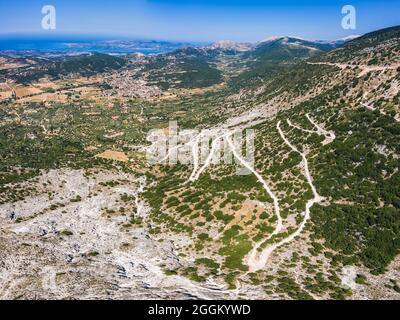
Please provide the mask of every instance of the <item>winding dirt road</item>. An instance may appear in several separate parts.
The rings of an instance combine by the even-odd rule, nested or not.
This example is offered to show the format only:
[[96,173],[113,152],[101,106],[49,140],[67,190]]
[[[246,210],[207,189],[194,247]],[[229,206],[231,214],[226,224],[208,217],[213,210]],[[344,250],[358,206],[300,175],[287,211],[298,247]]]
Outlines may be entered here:
[[[301,165],[303,169],[303,173],[313,193],[313,198],[306,203],[305,211],[303,213],[304,218],[297,230],[285,238],[264,248],[260,253],[259,249],[263,243],[281,232],[283,228],[283,220],[280,213],[279,200],[263,177],[254,169],[253,165],[249,164],[239,153],[231,138],[235,131],[224,132],[213,140],[211,150],[207,157],[204,164],[200,167],[199,150],[199,144],[203,135],[201,132],[185,145],[191,144],[193,165],[193,170],[187,182],[192,182],[196,181],[212,162],[213,157],[221,141],[225,140],[231,150],[233,155],[243,167],[247,168],[256,177],[273,201],[274,212],[277,218],[277,222],[274,231],[268,237],[257,243],[246,257],[246,263],[249,267],[249,272],[254,272],[264,268],[272,252],[283,245],[288,243],[301,234],[304,229],[306,224],[310,217],[310,210],[313,205],[322,201],[323,199],[318,193],[314,185],[309,169],[308,161],[305,153],[301,152],[289,142],[281,128],[281,121],[279,121],[276,127],[284,143],[293,151],[299,154],[302,158]],[[305,129],[293,124],[288,118],[286,121],[290,126],[308,133],[316,133],[320,135],[324,135],[326,138],[323,144],[331,143],[336,137],[334,133],[326,130],[320,126],[306,113],[307,118],[317,131]],[[176,146],[178,148],[183,146]]]
[[255,271],[260,269],[265,266],[264,260],[259,256],[259,252],[258,250],[262,243],[278,233],[282,230],[283,224],[282,218],[280,214],[279,200],[272,191],[267,183],[259,173],[239,155],[230,137],[227,137],[226,139],[231,149],[233,154],[238,160],[241,164],[253,173],[261,184],[268,194],[273,200],[275,214],[277,218],[277,223],[274,232],[266,239],[264,239],[256,244],[248,256],[246,262],[249,267],[249,271]]
[[[313,205],[322,201],[323,199],[318,193],[313,183],[313,180],[309,170],[308,161],[306,157],[306,154],[301,152],[294,146],[288,140],[280,127],[281,121],[277,122],[277,129],[281,137],[287,146],[293,151],[299,154],[302,158],[302,165],[306,179],[311,188],[313,194],[313,198],[309,200],[306,204],[305,210],[303,214],[304,218],[297,230],[282,240],[267,247],[260,253],[257,251],[261,244],[271,238],[271,236],[278,233],[275,232],[270,236],[262,241],[263,242],[257,244],[250,254],[247,262],[250,272],[254,272],[264,268],[272,252],[283,245],[288,243],[301,234],[306,224],[310,217],[310,210]],[[320,132],[324,134],[331,143],[335,138],[335,134],[327,131],[316,124],[307,114],[308,119],[318,130]],[[300,127],[292,125],[291,120],[287,120],[288,124],[293,127],[305,131],[314,133],[314,131],[306,130]],[[277,209],[279,213],[279,205]],[[280,229],[283,228],[281,224]]]
[[379,71],[383,71],[391,69],[394,70],[398,68],[400,66],[397,64],[395,64],[387,66],[383,66],[357,65],[345,64],[341,63],[321,62],[307,62],[307,64],[312,65],[325,65],[334,66],[339,68],[343,70],[347,68],[354,68],[356,67],[362,70],[358,73],[358,77],[362,77],[370,72]]

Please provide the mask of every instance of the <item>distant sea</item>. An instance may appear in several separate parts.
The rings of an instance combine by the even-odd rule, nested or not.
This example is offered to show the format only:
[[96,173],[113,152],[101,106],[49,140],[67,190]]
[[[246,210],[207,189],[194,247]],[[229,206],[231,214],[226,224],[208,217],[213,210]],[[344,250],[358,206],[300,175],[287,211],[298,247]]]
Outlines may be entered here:
[[95,52],[117,55],[133,53],[152,54],[156,54],[170,51],[197,44],[186,42],[174,42],[151,40],[95,40],[91,39],[87,40],[62,39],[22,38],[10,38],[0,37],[0,54],[23,55],[46,55],[72,55]]

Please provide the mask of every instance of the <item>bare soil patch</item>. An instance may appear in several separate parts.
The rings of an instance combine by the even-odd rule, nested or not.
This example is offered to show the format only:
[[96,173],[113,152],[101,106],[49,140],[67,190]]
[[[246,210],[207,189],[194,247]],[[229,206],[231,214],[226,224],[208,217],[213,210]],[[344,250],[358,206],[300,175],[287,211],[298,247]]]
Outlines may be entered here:
[[125,153],[123,152],[110,150],[107,150],[95,156],[101,158],[113,160],[125,162],[127,162],[129,159]]

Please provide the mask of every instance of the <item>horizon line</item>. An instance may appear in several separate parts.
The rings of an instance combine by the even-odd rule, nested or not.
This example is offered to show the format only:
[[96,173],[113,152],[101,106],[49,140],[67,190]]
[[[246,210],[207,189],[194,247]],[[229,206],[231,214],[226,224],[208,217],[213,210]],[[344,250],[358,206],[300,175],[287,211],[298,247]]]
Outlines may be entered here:
[[331,39],[333,40],[315,38],[313,39],[297,35],[290,34],[282,35],[271,35],[255,41],[237,41],[229,39],[209,40],[205,41],[182,39],[175,39],[173,40],[165,38],[150,37],[130,35],[118,34],[94,33],[61,33],[57,34],[55,33],[47,34],[40,32],[22,32],[4,33],[0,32],[0,40],[6,40],[5,38],[9,38],[8,40],[38,40],[36,39],[45,40],[46,38],[49,40],[90,41],[96,40],[99,41],[125,40],[130,41],[138,40],[143,41],[151,41],[175,43],[201,44],[216,43],[223,41],[231,41],[235,43],[254,43],[267,41],[271,39],[278,39],[287,37],[290,38],[295,38],[306,41],[332,41],[345,39],[351,37],[359,37],[365,34],[352,34],[339,38]]

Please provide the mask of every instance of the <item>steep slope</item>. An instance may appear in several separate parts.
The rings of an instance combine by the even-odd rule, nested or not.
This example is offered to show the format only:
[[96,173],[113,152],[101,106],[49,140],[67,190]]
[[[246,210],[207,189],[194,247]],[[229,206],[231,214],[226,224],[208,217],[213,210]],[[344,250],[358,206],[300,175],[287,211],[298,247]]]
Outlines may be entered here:
[[323,61],[338,63],[343,62],[351,63],[355,64],[368,62],[371,65],[376,65],[383,64],[387,62],[399,62],[399,44],[397,40],[400,36],[400,28],[397,26],[369,33],[357,38],[353,41],[348,42],[339,48],[324,56]]
[[[238,118],[240,122],[227,122],[236,128],[252,128],[257,130],[255,167],[250,176],[236,177],[232,167],[221,164],[203,166],[201,174],[196,173],[199,166],[194,165],[191,177],[186,166],[161,169],[157,176],[158,186],[145,195],[154,209],[152,219],[160,228],[157,232],[174,232],[192,235],[193,246],[185,247],[185,254],[196,255],[197,259],[213,259],[207,265],[220,264],[221,275],[231,287],[244,286],[249,283],[267,283],[264,287],[270,297],[275,294],[296,298],[326,298],[367,297],[378,293],[378,297],[398,297],[398,285],[395,280],[398,271],[392,263],[400,252],[399,205],[399,162],[400,146],[398,142],[399,126],[397,119],[399,104],[397,60],[392,54],[385,58],[385,65],[378,69],[367,69],[369,60],[385,55],[386,50],[396,48],[400,41],[395,28],[380,31],[353,41],[344,47],[320,56],[312,62],[304,62],[292,66],[270,80],[258,94],[258,101],[249,96],[261,87],[245,87],[237,103],[230,106],[234,113],[248,108],[250,112]],[[373,110],[362,103],[367,98],[371,103],[377,98],[382,109]],[[352,52],[364,47],[370,54],[361,58]],[[205,280],[210,276],[201,268],[196,269],[196,275]],[[337,52],[350,60],[335,59]],[[364,96],[365,88],[376,88]],[[173,272],[188,274],[180,268]],[[347,272],[353,274],[348,281]],[[229,107],[221,111],[227,114]]]
[[296,38],[285,37],[265,41],[258,44],[251,50],[244,53],[243,58],[247,60],[247,70],[234,79],[233,84],[235,87],[242,86],[247,82],[260,82],[267,81],[274,76],[280,73],[286,68],[291,65],[310,58],[332,49],[332,45],[308,41]]
[[[399,110],[398,106],[399,96],[399,47],[398,34],[399,26],[372,33],[349,42],[342,46],[326,53],[319,54],[306,61],[280,69],[280,72],[265,78],[260,77],[261,81],[238,82],[230,99],[235,106],[245,110],[258,105],[271,106],[280,105],[280,108],[292,107],[337,86],[338,97],[337,102],[346,96],[351,97],[353,106],[366,105],[371,109],[378,108],[383,112],[387,112],[398,118]],[[382,38],[382,42],[376,41]]]

